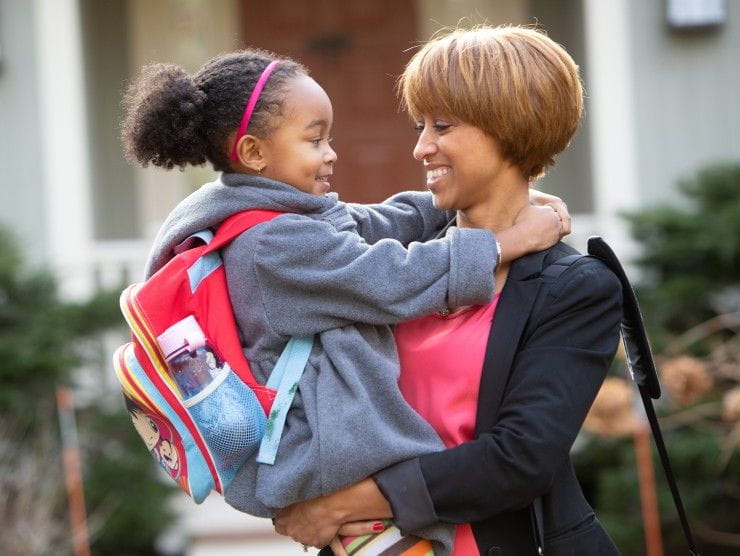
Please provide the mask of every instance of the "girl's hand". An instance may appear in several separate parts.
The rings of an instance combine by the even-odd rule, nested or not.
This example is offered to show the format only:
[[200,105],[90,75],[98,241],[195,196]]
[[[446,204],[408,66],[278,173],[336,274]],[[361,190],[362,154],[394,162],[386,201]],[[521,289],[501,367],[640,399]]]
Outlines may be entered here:
[[529,191],[530,204],[537,206],[549,206],[553,208],[558,215],[562,223],[560,235],[561,238],[571,233],[571,218],[566,203],[560,198],[531,188]]
[[333,552],[334,556],[347,556],[347,552],[341,542],[341,537],[348,536],[353,537],[381,533],[385,528],[385,523],[380,520],[369,520],[365,521],[358,521],[346,523],[339,528],[338,536],[333,539],[330,546]]
[[366,520],[362,521],[356,521],[343,524],[338,531],[339,536],[359,536],[371,534],[377,534],[383,532],[386,526],[382,520]]
[[334,556],[348,556],[346,551],[344,547],[340,541],[339,537],[335,537],[329,545],[331,549]]
[[541,251],[557,243],[563,235],[564,225],[555,209],[550,205],[535,206],[527,205],[517,216],[513,226],[496,234],[498,240],[501,247],[501,263],[506,264],[528,253]]
[[517,215],[514,225],[514,229],[518,229],[529,237],[532,251],[539,251],[550,247],[559,241],[565,234],[563,233],[564,225],[560,215],[552,205],[528,205]]

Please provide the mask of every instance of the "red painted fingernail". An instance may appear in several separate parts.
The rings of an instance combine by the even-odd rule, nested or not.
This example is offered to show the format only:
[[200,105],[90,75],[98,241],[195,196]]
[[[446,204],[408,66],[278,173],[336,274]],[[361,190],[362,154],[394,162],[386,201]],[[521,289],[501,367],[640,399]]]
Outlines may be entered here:
[[384,531],[385,527],[385,525],[381,522],[377,522],[373,524],[372,528],[374,532],[380,532]]

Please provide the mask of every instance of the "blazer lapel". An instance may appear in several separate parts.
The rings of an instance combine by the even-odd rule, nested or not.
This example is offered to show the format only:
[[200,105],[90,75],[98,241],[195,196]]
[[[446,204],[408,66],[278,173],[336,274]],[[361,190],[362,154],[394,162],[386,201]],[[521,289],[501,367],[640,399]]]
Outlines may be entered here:
[[509,373],[523,333],[542,281],[538,279],[547,251],[543,251],[526,256],[514,261],[499,299],[489,337],[485,355],[479,391],[476,424],[476,436],[492,428],[497,420],[498,413],[508,379]]

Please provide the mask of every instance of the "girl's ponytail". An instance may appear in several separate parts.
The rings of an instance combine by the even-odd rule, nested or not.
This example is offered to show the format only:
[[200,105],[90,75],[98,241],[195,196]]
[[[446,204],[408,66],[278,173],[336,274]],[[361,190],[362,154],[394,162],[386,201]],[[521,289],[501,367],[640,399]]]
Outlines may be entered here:
[[169,64],[155,64],[144,67],[136,81],[129,86],[123,100],[126,113],[122,126],[122,138],[124,153],[127,159],[145,166],[150,163],[169,169],[175,166],[198,165],[210,162],[217,171],[232,171],[229,137],[236,133],[251,94],[264,70],[273,61],[279,59],[280,64],[271,75],[256,103],[249,125],[249,133],[262,137],[270,132],[280,116],[286,85],[290,79],[309,72],[302,66],[291,59],[253,48],[217,56],[208,61],[197,73],[191,76],[181,67]]
[[170,170],[173,166],[200,165],[206,162],[206,140],[203,130],[205,93],[197,87],[192,77],[181,67],[171,64],[153,64],[144,67],[136,81],[129,86],[123,100],[126,113],[122,126],[122,138],[124,154],[128,160],[146,166],[150,163]]

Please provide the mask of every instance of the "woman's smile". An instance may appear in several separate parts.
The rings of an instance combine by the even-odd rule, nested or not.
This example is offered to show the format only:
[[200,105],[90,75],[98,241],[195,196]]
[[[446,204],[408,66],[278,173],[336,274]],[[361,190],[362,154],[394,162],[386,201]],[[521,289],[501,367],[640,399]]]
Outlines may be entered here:
[[426,181],[427,187],[431,189],[434,184],[439,181],[443,176],[447,175],[450,170],[450,168],[446,166],[437,167],[426,170]]

